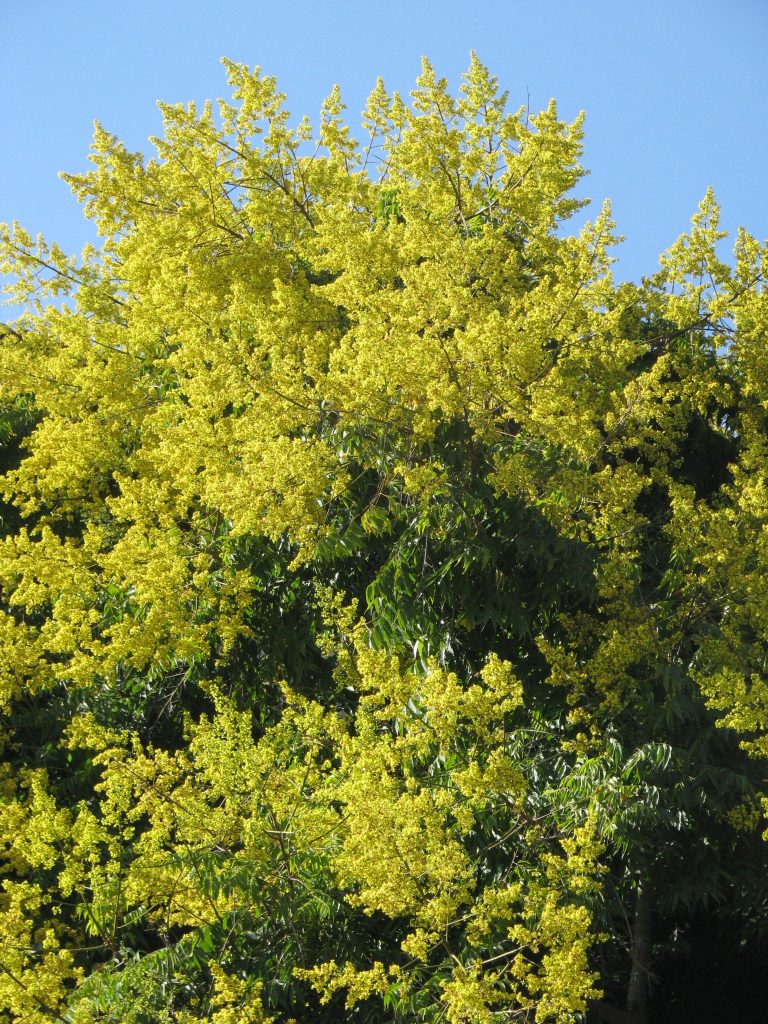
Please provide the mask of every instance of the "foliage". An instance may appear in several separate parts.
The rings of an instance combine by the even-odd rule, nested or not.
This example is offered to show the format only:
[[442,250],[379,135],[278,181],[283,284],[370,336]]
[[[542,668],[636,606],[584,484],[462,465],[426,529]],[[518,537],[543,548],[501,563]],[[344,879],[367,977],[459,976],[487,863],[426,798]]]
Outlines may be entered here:
[[767,616],[766,249],[740,230],[731,265],[719,259],[718,209],[711,192],[652,278],[616,286],[610,272],[614,230],[609,208],[571,235],[563,225],[578,209],[582,120],[562,123],[553,102],[541,114],[509,113],[496,81],[474,56],[456,98],[425,60],[410,106],[378,82],[362,117],[363,143],[351,138],[337,89],[324,104],[317,134],[306,120],[293,127],[274,79],[225,60],[233,103],[162,107],[166,130],[149,161],[97,126],[88,174],[66,177],[103,241],[75,259],[16,225],[0,229],[0,266],[25,314],[2,330],[0,365],[0,637],[2,745],[0,1013],[10,1022],[178,1021],[570,1022],[624,995],[630,970],[644,969],[629,920],[652,890],[660,946],[709,906],[760,933],[765,927],[765,856],[759,835],[768,747]]

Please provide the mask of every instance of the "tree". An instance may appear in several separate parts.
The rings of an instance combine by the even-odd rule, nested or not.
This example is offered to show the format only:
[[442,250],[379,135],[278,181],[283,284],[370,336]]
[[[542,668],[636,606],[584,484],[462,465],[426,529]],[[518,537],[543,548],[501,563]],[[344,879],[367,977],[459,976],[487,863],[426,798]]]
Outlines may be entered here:
[[474,56],[456,98],[425,60],[410,107],[378,83],[363,114],[364,144],[349,135],[338,90],[324,103],[317,140],[307,120],[293,128],[274,79],[225,61],[234,100],[218,110],[162,106],[166,132],[149,162],[97,126],[89,174],[67,178],[104,241],[76,259],[15,227],[1,229],[2,266],[29,312],[2,330],[3,544],[0,553],[4,736],[2,851],[5,867],[0,1002],[8,1019],[91,1021],[553,1021],[645,1019],[658,950],[700,912],[765,929],[765,855],[759,833],[766,743],[766,566],[765,248],[740,231],[732,267],[718,259],[718,209],[710,193],[655,277],[617,286],[609,273],[615,233],[608,208],[574,235],[561,227],[578,208],[582,122],[561,123],[554,103],[538,115],[510,114],[495,80]]

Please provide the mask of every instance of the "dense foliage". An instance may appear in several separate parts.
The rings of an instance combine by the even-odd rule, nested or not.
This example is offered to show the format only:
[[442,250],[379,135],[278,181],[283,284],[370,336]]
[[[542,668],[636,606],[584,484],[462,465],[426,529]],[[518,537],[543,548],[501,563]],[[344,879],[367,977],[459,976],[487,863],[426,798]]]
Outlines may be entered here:
[[768,299],[763,282],[768,251],[742,230],[730,264],[719,258],[718,208],[710,193],[653,278],[616,286],[609,271],[615,235],[608,209],[572,235],[562,225],[584,204],[571,193],[580,178],[581,121],[562,123],[555,109],[510,114],[489,72],[474,57],[456,99],[426,61],[409,106],[378,83],[364,112],[362,144],[351,138],[337,91],[324,104],[317,138],[306,120],[293,128],[273,79],[226,62],[235,100],[219,109],[166,106],[156,159],[146,160],[97,126],[90,173],[67,178],[104,241],[75,259],[14,225],[0,232],[0,266],[25,314],[1,328],[0,803],[0,1013],[6,1022],[446,1022],[645,1020],[649,998],[673,1008],[677,990],[663,964],[692,962],[696,927],[760,944],[768,903],[762,821],[768,736]]

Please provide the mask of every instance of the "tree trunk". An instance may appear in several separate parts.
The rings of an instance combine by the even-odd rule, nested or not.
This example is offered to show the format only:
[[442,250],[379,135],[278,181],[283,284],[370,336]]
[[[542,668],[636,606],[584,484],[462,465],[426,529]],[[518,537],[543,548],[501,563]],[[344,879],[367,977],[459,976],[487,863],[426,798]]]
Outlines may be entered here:
[[651,960],[651,940],[653,909],[653,892],[650,882],[645,878],[641,878],[638,883],[632,943],[632,964],[627,996],[627,1011],[637,1024],[647,1024],[647,1009]]
[[613,1006],[602,1001],[597,1001],[593,1000],[588,1004],[588,1008],[591,1014],[608,1024],[635,1024],[634,1018],[626,1011]]

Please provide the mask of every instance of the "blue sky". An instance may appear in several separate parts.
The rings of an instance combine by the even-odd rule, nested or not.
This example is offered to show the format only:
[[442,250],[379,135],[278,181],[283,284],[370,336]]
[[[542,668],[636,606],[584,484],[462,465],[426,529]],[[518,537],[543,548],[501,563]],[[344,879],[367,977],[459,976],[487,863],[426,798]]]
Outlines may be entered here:
[[468,3],[451,0],[375,0],[267,3],[260,0],[0,0],[3,77],[0,99],[0,221],[18,220],[32,233],[39,231],[69,251],[78,251],[92,234],[58,172],[85,169],[94,118],[133,148],[151,153],[147,137],[160,131],[160,117],[154,101],[200,101],[226,95],[226,80],[218,58],[225,55],[276,75],[293,114],[314,116],[334,83],[339,82],[353,125],[379,73],[389,88],[409,92],[424,54],[456,86],[474,48],[509,92],[512,109],[527,101],[538,110],[553,96],[565,118],[587,111],[584,165],[592,170],[580,189],[598,204],[609,196],[620,231],[625,235],[616,276],[631,279],[656,270],[658,255],[685,230],[700,198],[711,183],[722,206],[722,225],[732,232],[741,223],[762,240],[768,236],[768,0],[490,0]]

